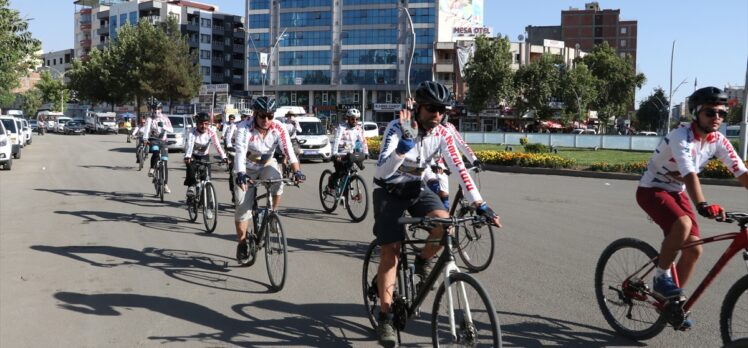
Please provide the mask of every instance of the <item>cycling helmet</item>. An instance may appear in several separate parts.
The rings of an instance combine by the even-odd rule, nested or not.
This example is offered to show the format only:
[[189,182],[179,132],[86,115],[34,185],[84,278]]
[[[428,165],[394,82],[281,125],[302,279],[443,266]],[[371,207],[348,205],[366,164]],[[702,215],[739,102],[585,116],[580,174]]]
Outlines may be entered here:
[[415,94],[415,101],[419,104],[427,104],[447,107],[452,105],[452,99],[449,91],[443,84],[432,81],[425,81],[420,83]]
[[164,108],[163,107],[163,106],[161,102],[154,102],[152,105],[152,109],[155,110]]
[[705,104],[727,104],[727,95],[720,89],[716,87],[705,87],[695,91],[689,98],[688,103],[688,108],[690,113],[696,118],[697,115],[696,110],[698,106]]
[[350,108],[352,109],[348,109],[346,113],[346,117],[352,117],[357,119],[360,118],[361,115],[359,110],[355,108]]
[[234,114],[230,114],[228,117],[229,120],[231,120],[235,119],[235,115]]
[[276,99],[269,97],[263,96],[255,99],[252,106],[253,110],[260,112],[270,113],[275,111],[276,107]]
[[195,117],[196,124],[197,123],[201,123],[206,121],[210,121],[210,116],[209,114],[204,112],[199,112]]

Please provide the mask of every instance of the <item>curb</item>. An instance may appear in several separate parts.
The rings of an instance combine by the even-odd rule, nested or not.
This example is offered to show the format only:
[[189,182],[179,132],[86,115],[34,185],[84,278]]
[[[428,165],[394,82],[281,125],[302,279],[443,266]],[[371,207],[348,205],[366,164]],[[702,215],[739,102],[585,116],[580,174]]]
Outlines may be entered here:
[[[492,171],[509,173],[532,174],[566,176],[609,179],[638,181],[641,177],[640,174],[605,172],[586,171],[566,169],[542,168],[511,166],[505,166],[485,164],[485,169]],[[741,187],[740,183],[736,180],[730,179],[700,178],[701,184],[707,185],[730,186]]]

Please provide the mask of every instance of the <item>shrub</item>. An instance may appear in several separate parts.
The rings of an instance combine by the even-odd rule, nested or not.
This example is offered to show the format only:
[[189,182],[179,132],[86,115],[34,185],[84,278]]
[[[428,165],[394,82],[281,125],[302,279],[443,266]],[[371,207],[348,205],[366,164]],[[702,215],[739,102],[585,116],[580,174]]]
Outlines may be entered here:
[[529,144],[524,144],[525,152],[530,153],[545,153],[549,152],[548,148],[546,145],[539,143],[533,143]]
[[520,139],[520,145],[524,146],[528,144],[529,140],[527,137],[523,137],[521,138]]
[[501,151],[479,151],[476,154],[479,159],[485,163],[498,165],[509,166],[536,167],[547,168],[571,168],[576,165],[576,161],[572,159],[566,159],[560,156],[548,154],[537,154]]
[[611,172],[637,173],[641,174],[646,170],[647,166],[647,161],[640,161],[638,162],[634,162],[620,163],[610,164],[606,162],[601,162],[593,163],[588,169],[592,171]]
[[370,158],[374,158],[378,156],[380,152],[381,143],[382,137],[380,136],[376,136],[378,137],[367,138],[367,144],[370,156]]

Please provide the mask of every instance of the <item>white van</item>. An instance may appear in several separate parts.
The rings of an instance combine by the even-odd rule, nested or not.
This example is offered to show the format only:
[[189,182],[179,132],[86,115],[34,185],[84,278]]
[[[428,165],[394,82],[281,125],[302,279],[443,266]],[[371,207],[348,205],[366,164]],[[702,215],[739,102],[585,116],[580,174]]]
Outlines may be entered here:
[[281,120],[279,121],[284,122],[284,119],[286,115],[289,111],[293,111],[296,115],[303,115],[307,114],[303,107],[299,106],[280,106],[282,107],[278,107],[274,113],[274,119]]
[[38,112],[36,117],[38,122],[46,122],[45,127],[47,131],[52,132],[54,131],[56,119],[57,117],[64,116],[62,112],[57,112],[44,110]]
[[12,164],[12,151],[13,145],[5,128],[3,122],[0,122],[0,163],[4,170],[11,170]]
[[301,128],[301,132],[297,132],[297,136],[302,152],[299,159],[320,159],[327,163],[331,158],[331,146],[326,128],[319,118],[310,116],[302,116],[296,118]]
[[3,124],[7,135],[11,144],[12,153],[12,157],[16,159],[20,159],[21,155],[22,141],[22,132],[20,128],[20,123],[14,117],[5,115],[4,116],[0,116],[0,120]]

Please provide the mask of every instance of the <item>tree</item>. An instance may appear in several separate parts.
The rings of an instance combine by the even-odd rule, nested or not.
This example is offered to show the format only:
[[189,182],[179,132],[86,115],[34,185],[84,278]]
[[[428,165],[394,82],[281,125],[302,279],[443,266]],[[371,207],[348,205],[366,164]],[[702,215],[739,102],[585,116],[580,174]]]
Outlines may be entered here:
[[744,105],[739,103],[729,109],[728,114],[726,121],[729,124],[738,124],[742,122],[743,116],[743,111]]
[[178,21],[170,17],[168,21],[161,26],[164,42],[162,52],[164,59],[155,63],[150,62],[144,66],[145,75],[156,77],[151,83],[153,94],[158,99],[167,100],[171,103],[175,100],[182,100],[190,98],[197,94],[202,83],[203,77],[200,70],[196,53],[191,52],[185,36],[180,33]]
[[514,94],[512,81],[514,72],[511,67],[512,55],[508,37],[487,38],[479,35],[475,41],[476,48],[474,56],[467,63],[465,69],[465,79],[468,89],[467,96],[465,102],[470,111],[477,112],[484,110],[490,101],[500,102],[511,100]]
[[94,50],[91,54],[89,60],[85,62],[74,60],[72,68],[67,74],[69,78],[69,88],[77,92],[77,98],[89,101],[95,103],[105,102],[111,105],[122,103],[129,99],[130,93],[124,86],[122,79],[128,79],[126,72],[117,67],[118,61],[114,59],[112,49],[107,47],[102,51]]
[[32,68],[35,52],[39,50],[41,44],[39,40],[33,38],[28,30],[28,25],[27,21],[21,18],[18,11],[10,9],[8,0],[0,0],[0,53],[0,96],[0,105],[7,105],[12,103],[16,99],[11,90],[19,86],[19,79]]
[[640,129],[645,130],[643,129],[654,131],[664,127],[664,122],[667,122],[668,108],[668,100],[663,89],[658,86],[648,98],[640,102],[639,108],[636,113],[636,119],[638,120]]
[[52,103],[54,111],[63,111],[63,105],[68,99],[68,91],[64,82],[60,79],[54,79],[48,71],[43,71],[40,75],[40,80],[36,83],[35,87],[40,93],[42,103]]
[[582,120],[585,118],[582,114],[588,110],[588,105],[592,104],[597,98],[597,83],[596,79],[585,64],[580,61],[576,63],[574,68],[565,70],[566,74],[562,74],[561,85],[559,95],[564,104],[564,112],[569,115],[569,120]]
[[25,115],[32,117],[35,115],[42,103],[42,99],[41,92],[37,88],[33,88],[20,95],[21,101],[21,107]]
[[517,98],[514,107],[518,114],[522,115],[529,111],[534,111],[538,119],[549,119],[552,115],[553,111],[550,104],[558,94],[561,77],[560,65],[562,60],[558,55],[544,54],[539,60],[527,65],[521,66],[514,76],[514,86],[517,93]]

